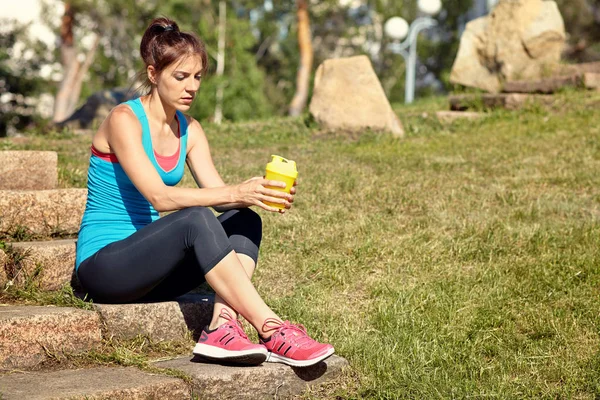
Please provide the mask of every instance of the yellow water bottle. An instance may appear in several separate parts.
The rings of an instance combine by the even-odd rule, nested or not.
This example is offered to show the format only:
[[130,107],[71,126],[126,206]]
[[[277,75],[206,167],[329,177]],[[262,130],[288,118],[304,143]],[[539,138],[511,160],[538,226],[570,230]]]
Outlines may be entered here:
[[[265,178],[268,180],[273,180],[285,182],[286,186],[285,188],[277,187],[270,187],[268,188],[289,193],[290,192],[298,175],[295,161],[289,160],[277,155],[271,155],[272,161],[267,164]],[[269,202],[265,202],[265,204],[281,209],[286,207],[282,204],[278,204]]]

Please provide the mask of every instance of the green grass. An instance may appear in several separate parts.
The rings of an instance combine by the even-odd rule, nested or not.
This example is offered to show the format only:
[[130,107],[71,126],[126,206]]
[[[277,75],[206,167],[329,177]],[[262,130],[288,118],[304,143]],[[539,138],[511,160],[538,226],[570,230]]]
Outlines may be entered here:
[[[227,182],[234,183],[262,173],[271,153],[297,160],[299,171],[298,195],[294,208],[284,216],[263,212],[264,240],[255,281],[260,293],[281,316],[305,324],[314,337],[334,343],[337,353],[347,358],[352,367],[342,378],[306,397],[394,399],[403,398],[567,398],[590,399],[600,397],[600,267],[600,127],[597,120],[600,93],[564,91],[550,109],[533,106],[520,112],[493,111],[484,119],[443,126],[434,118],[435,111],[446,108],[446,98],[432,98],[411,106],[395,105],[407,131],[404,140],[368,132],[360,136],[324,133],[302,119],[280,119],[242,124],[206,125],[215,163]],[[61,187],[83,186],[90,137],[56,136],[0,140],[0,148],[56,149],[59,153]],[[182,185],[194,185],[188,173]]]

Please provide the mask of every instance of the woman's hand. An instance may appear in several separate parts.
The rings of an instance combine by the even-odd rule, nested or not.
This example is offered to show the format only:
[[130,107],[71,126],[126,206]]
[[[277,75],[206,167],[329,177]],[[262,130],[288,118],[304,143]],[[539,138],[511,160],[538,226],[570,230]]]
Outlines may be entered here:
[[[285,182],[264,179],[263,177],[254,177],[236,186],[235,195],[236,201],[247,206],[255,205],[267,211],[283,213],[290,208],[293,202],[296,189],[294,184],[290,194],[269,188],[272,187],[286,188]],[[265,204],[267,202],[284,205],[285,209],[281,209]]]

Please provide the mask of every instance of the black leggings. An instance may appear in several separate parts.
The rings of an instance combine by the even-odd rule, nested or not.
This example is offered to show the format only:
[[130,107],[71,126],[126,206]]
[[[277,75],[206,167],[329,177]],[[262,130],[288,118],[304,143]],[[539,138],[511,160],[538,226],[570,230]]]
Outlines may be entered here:
[[205,281],[204,276],[231,251],[251,257],[256,263],[262,234],[262,223],[259,215],[250,209],[230,210],[216,217],[209,208],[201,207],[192,207],[172,213],[149,224],[125,239],[109,244],[81,263],[77,274],[82,287],[94,301],[109,303],[124,303],[138,301],[162,301],[171,300],[190,291]]

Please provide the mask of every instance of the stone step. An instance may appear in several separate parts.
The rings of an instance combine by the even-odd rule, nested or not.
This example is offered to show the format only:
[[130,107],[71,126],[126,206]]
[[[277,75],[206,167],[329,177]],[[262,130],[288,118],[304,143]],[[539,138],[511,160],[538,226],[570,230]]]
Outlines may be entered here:
[[87,189],[57,189],[53,190],[11,191],[0,191],[0,232],[11,235],[24,230],[27,234],[44,236],[48,237],[58,234],[74,234],[78,232],[79,226],[85,207],[87,195]]
[[48,358],[48,353],[53,354],[81,352],[95,348],[100,345],[101,339],[100,318],[95,312],[79,309],[64,307],[40,306],[0,306],[0,369],[16,369],[32,367]]
[[103,330],[105,337],[124,339],[132,339],[139,335],[145,336],[153,341],[181,341],[189,339],[188,329],[193,333],[195,338],[198,337],[203,327],[211,321],[214,299],[214,295],[188,294],[178,298],[173,301],[153,303],[119,304],[95,304],[94,307],[99,314],[102,321]]
[[74,239],[33,242],[21,242],[7,243],[5,252],[9,254],[3,258],[0,254],[0,286],[4,286],[9,279],[13,285],[22,285],[26,283],[33,283],[43,290],[57,290],[71,281],[75,261],[76,243]]
[[344,358],[334,355],[312,367],[294,368],[279,363],[266,363],[253,367],[247,367],[227,366],[190,360],[189,356],[154,363],[153,365],[159,368],[168,368],[185,374],[191,379],[192,393],[199,398],[222,399],[262,399],[285,398],[300,394],[310,387],[314,387],[332,380],[341,374],[343,370],[348,364]]
[[536,104],[545,105],[551,105],[554,101],[553,95],[539,95],[515,93],[503,93],[501,94],[486,94],[480,95],[476,94],[470,95],[453,95],[449,97],[450,109],[453,111],[464,111],[470,109],[492,109],[501,108],[509,110],[516,110]]
[[52,151],[0,151],[0,190],[40,190],[55,189],[57,186],[58,175],[57,168],[57,153]]
[[144,372],[132,367],[98,367],[98,368],[44,372],[13,373],[8,375],[0,376],[0,398],[4,400],[72,400],[76,399],[103,400],[187,400],[191,399],[189,387],[182,380],[169,376]]

